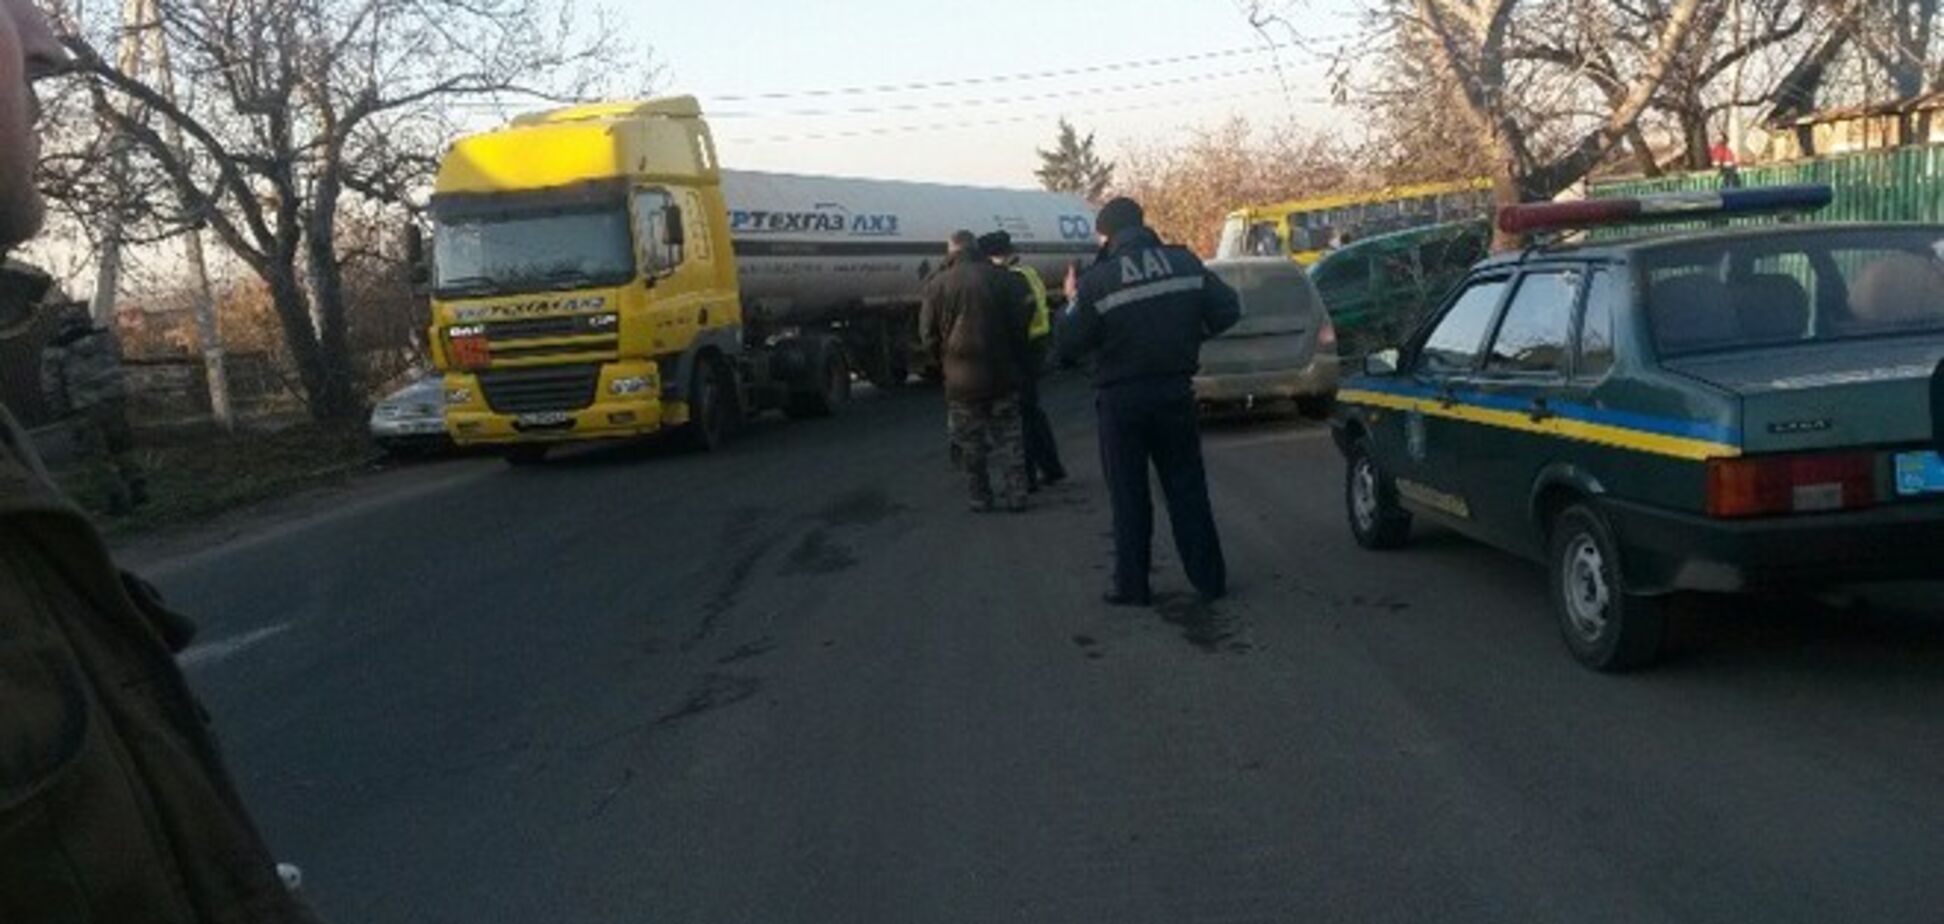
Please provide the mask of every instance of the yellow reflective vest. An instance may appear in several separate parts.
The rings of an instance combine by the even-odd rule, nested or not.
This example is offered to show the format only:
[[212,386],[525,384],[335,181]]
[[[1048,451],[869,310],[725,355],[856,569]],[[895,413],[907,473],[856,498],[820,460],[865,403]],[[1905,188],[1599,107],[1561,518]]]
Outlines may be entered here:
[[1030,340],[1038,340],[1051,333],[1051,324],[1046,286],[1040,274],[1030,266],[1020,264],[1009,267],[1011,271],[1023,277],[1032,291],[1035,302],[1034,312],[1028,332]]

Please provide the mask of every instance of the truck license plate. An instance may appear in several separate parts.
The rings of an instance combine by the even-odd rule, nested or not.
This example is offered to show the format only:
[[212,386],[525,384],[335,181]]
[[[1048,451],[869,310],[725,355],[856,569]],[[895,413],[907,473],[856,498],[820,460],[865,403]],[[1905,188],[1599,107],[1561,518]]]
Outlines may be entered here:
[[1895,476],[1898,494],[1905,496],[1944,494],[1944,457],[1934,451],[1898,453],[1895,457]]
[[531,427],[556,426],[570,422],[571,414],[564,411],[550,411],[519,414],[516,419],[520,425]]

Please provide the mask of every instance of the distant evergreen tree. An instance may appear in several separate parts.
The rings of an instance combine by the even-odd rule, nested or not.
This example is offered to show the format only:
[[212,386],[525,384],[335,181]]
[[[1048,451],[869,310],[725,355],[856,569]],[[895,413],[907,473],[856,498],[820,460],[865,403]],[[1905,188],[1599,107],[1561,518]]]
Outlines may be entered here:
[[1046,190],[1080,195],[1090,202],[1098,203],[1113,180],[1114,163],[1101,161],[1095,150],[1095,138],[1093,132],[1081,138],[1072,124],[1062,117],[1053,151],[1041,149],[1037,151],[1043,165],[1035,173]]

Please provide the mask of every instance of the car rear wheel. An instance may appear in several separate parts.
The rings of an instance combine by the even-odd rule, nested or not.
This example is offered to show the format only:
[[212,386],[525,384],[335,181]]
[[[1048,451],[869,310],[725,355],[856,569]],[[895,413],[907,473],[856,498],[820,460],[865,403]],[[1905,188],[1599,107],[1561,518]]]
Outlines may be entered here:
[[1598,511],[1584,504],[1575,504],[1562,510],[1553,521],[1549,546],[1551,596],[1565,642],[1576,659],[1596,671],[1617,672],[1646,666],[1659,657],[1668,622],[1668,599],[1629,594],[1624,589],[1619,549],[1610,526]]
[[1349,523],[1354,537],[1360,546],[1373,550],[1397,549],[1408,540],[1412,516],[1399,505],[1395,482],[1380,469],[1370,455],[1367,442],[1360,440],[1352,445],[1347,461],[1346,502]]

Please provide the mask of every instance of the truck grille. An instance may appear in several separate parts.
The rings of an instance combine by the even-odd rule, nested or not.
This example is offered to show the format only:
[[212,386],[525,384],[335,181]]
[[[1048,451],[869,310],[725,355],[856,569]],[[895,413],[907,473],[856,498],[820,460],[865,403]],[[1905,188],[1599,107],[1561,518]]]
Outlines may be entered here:
[[494,360],[524,359],[537,357],[590,358],[587,354],[597,354],[602,357],[611,357],[618,351],[619,339],[611,337],[597,340],[586,340],[564,344],[548,344],[517,346],[497,346],[492,348],[491,355]]
[[515,414],[554,411],[572,411],[584,409],[593,403],[600,369],[596,364],[482,372],[478,377],[483,394],[489,406],[497,413]]
[[487,340],[494,344],[533,339],[583,336],[597,334],[614,334],[617,329],[617,320],[614,314],[600,314],[522,319],[509,321],[491,322],[484,325]]

